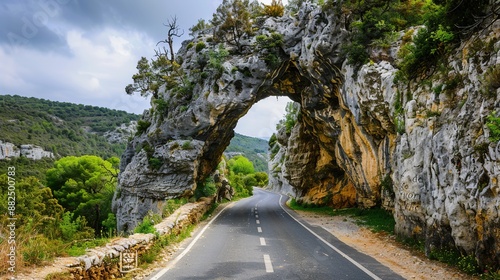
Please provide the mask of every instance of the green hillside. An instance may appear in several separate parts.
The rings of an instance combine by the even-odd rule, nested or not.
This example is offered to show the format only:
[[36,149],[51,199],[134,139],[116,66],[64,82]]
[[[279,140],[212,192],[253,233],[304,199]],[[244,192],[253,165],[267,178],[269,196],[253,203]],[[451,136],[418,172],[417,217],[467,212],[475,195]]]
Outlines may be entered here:
[[[110,144],[103,136],[104,132],[113,130],[120,125],[140,118],[140,116],[122,111],[99,107],[72,103],[51,101],[37,98],[7,95],[0,95],[0,140],[18,145],[25,144],[34,144],[61,157],[72,155],[76,156],[87,155],[96,155],[106,158],[114,156],[120,157],[127,145],[123,143]],[[256,171],[268,171],[267,160],[266,161],[268,145],[266,140],[236,134],[225,152],[232,153],[240,153],[252,161]],[[0,168],[10,165],[17,165],[21,167],[21,174],[26,176],[31,175],[42,178],[44,173],[37,170],[44,170],[51,167],[53,160],[47,159],[35,162],[22,158],[6,161],[0,160]]]
[[239,134],[235,134],[229,145],[226,149],[225,153],[241,153],[251,161],[254,165],[255,171],[258,172],[262,171],[266,172],[268,171],[267,156],[268,145],[268,141],[262,139],[246,136]]
[[132,120],[138,120],[140,116],[122,111],[87,105],[58,102],[35,98],[5,95],[0,95],[0,140],[18,145],[23,144],[33,144],[39,146],[60,156],[92,154],[107,158],[113,156],[120,156],[124,149],[126,144],[111,144],[101,135],[105,132],[113,130],[124,123],[128,123]]

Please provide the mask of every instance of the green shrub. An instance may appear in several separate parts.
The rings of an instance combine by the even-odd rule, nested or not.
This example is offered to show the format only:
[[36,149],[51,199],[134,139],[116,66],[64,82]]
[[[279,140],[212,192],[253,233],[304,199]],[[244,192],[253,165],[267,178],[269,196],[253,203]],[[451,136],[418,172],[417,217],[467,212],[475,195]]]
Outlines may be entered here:
[[244,183],[246,187],[250,187],[257,186],[257,181],[254,175],[255,174],[249,174],[243,177]]
[[161,159],[154,157],[152,157],[148,159],[149,166],[154,170],[159,170],[163,164],[163,161]]
[[92,239],[94,240],[89,240],[79,241],[73,242],[70,248],[66,250],[66,251],[69,256],[80,256],[85,255],[87,249],[95,248],[96,247],[105,245],[110,240],[108,239]]
[[116,235],[117,224],[116,217],[113,213],[108,213],[108,215],[107,219],[102,222],[103,227],[104,225],[104,230],[108,237],[111,237]]
[[217,191],[217,187],[216,185],[213,177],[208,177],[203,183],[199,183],[195,191],[195,196],[197,199],[203,197],[211,197],[215,195]]
[[490,131],[490,135],[489,138],[491,142],[496,142],[500,141],[500,117],[495,116],[497,112],[492,112],[487,118],[486,125]]
[[[166,102],[163,98],[159,98],[152,101],[156,105],[156,109],[155,112],[162,116],[162,117],[166,115],[169,105],[167,101]],[[147,128],[146,129],[147,131]]]
[[251,196],[253,192],[253,188],[251,187],[246,186],[244,180],[245,175],[239,174],[235,174],[234,172],[230,171],[229,177],[228,177],[230,184],[233,188],[235,192],[234,198],[242,198],[246,197]]
[[229,169],[236,174],[245,174],[243,175],[251,174],[255,172],[253,164],[249,159],[243,156],[239,155],[234,157],[228,162]]
[[152,124],[149,121],[139,120],[137,124],[137,130],[136,135],[138,136],[146,132],[149,127]]
[[185,198],[178,198],[174,199],[168,199],[163,207],[162,215],[163,217],[167,217],[171,215],[178,209],[183,205],[187,203],[189,199]]
[[254,175],[255,178],[257,182],[257,185],[262,187],[267,185],[268,183],[268,174],[265,172],[256,172]]
[[62,220],[59,225],[61,232],[63,240],[68,241],[76,240],[80,239],[93,238],[94,233],[92,228],[87,227],[87,222],[84,216],[79,216],[74,220],[74,213],[69,212],[65,212],[63,215]]
[[211,50],[208,53],[209,57],[207,66],[211,69],[215,71],[216,77],[216,79],[221,78],[220,77],[224,71],[223,63],[228,55],[229,55],[229,53],[224,47],[221,43],[217,51]]
[[188,140],[188,141],[183,142],[182,146],[180,147],[184,150],[191,150],[193,149],[192,142]]
[[267,65],[274,68],[278,66],[281,62],[279,55],[280,47],[283,43],[283,35],[275,32],[274,32],[269,35],[271,36],[265,35],[260,35],[256,36],[256,43],[259,48],[265,49],[268,51],[263,58]]
[[468,255],[464,256],[461,256],[458,261],[457,263],[457,267],[461,270],[468,274],[473,275],[478,273],[479,269],[478,263],[473,255]]
[[201,41],[196,44],[196,48],[195,49],[197,53],[204,49],[206,46],[206,44],[202,41]]
[[153,217],[151,215],[147,215],[140,224],[139,223],[135,229],[134,228],[134,233],[149,233],[156,234],[157,231],[156,230],[154,226],[155,222]]
[[51,240],[46,237],[42,235],[36,235],[30,237],[22,244],[21,251],[22,257],[24,262],[29,265],[42,265],[44,262],[49,261],[60,254],[63,245],[60,240]]
[[429,258],[433,260],[437,260],[441,262],[449,264],[457,267],[461,270],[471,275],[479,273],[479,267],[476,260],[474,256],[470,255],[463,255],[454,248],[443,248],[439,249],[432,250],[429,254]]

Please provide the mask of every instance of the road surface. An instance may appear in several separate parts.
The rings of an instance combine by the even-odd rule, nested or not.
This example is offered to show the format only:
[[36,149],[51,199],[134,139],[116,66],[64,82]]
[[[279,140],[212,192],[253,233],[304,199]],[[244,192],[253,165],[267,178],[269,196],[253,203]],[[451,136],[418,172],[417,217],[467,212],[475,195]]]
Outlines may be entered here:
[[348,279],[358,280],[369,279],[404,279],[372,258],[362,254],[342,243],[322,228],[310,226],[284,206],[285,197],[256,188],[253,196],[231,204],[210,221],[198,234],[184,251],[168,263],[166,267],[150,276],[149,280],[194,279],[309,279],[315,280]]

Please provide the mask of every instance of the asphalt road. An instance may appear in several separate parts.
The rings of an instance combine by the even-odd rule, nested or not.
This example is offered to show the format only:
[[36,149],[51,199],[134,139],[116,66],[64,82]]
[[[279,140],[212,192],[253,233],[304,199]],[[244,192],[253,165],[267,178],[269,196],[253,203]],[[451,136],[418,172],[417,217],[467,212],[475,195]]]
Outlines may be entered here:
[[360,253],[341,242],[322,228],[310,226],[283,205],[286,198],[277,194],[254,188],[254,195],[230,205],[211,220],[209,224],[198,233],[189,246],[163,269],[152,275],[151,280],[192,279],[310,279],[318,280],[347,279],[359,280],[368,279],[404,279],[372,258]]

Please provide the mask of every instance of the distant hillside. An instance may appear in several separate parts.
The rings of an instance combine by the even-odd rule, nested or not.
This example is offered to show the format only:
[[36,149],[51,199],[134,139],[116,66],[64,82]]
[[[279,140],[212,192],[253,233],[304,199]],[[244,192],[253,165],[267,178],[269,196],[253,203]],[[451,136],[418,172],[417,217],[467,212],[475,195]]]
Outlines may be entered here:
[[[120,157],[125,148],[126,143],[116,141],[119,133],[126,134],[131,132],[123,127],[132,121],[137,121],[141,116],[121,111],[99,107],[72,103],[51,101],[39,98],[5,95],[0,95],[0,141],[13,143],[18,146],[24,144],[31,144],[42,147],[46,151],[54,153],[57,158],[72,155],[78,156],[87,154],[96,155],[106,158],[113,156]],[[268,171],[267,154],[268,144],[266,140],[236,134],[225,151],[230,155],[235,153],[244,155],[252,161],[256,171]],[[36,162],[22,158],[9,161],[0,160],[0,170],[6,165],[19,165],[22,175],[32,175],[38,177],[43,177],[41,170],[51,166],[54,159],[46,159]]]
[[125,148],[126,143],[109,143],[103,135],[108,131],[112,131],[123,124],[127,124],[140,118],[140,116],[122,111],[93,106],[52,101],[41,99],[7,95],[0,95],[0,140],[18,145],[25,144],[33,144],[41,147],[45,150],[60,156],[92,154],[103,157],[120,156]]
[[226,149],[225,153],[229,155],[236,153],[241,153],[250,160],[251,160],[254,165],[255,171],[261,171],[268,172],[267,155],[268,145],[268,141],[262,139],[246,136],[239,134],[235,134],[229,145]]

